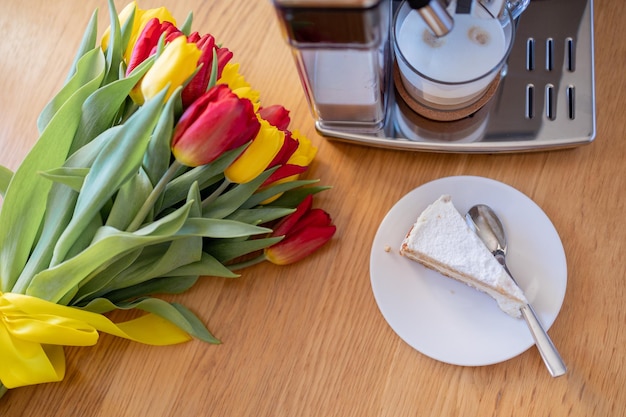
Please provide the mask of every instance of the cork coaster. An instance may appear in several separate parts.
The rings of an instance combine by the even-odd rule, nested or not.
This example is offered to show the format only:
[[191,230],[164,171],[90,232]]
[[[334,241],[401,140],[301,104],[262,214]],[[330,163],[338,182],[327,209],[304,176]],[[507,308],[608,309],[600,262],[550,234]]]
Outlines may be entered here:
[[409,125],[413,125],[419,127],[418,137],[427,138],[430,136],[436,137],[438,141],[457,141],[466,139],[483,124],[491,109],[491,101],[487,103],[475,112],[461,119],[444,121],[431,119],[421,115],[411,108],[402,100],[397,100],[396,103],[400,112]]
[[495,93],[499,85],[500,79],[500,74],[495,78],[487,88],[484,94],[475,102],[461,109],[449,110],[440,110],[428,107],[420,103],[411,97],[404,86],[401,77],[398,65],[394,61],[394,67],[393,76],[396,90],[404,101],[413,111],[426,118],[438,121],[453,121],[462,119],[473,114],[483,107],[491,98]]

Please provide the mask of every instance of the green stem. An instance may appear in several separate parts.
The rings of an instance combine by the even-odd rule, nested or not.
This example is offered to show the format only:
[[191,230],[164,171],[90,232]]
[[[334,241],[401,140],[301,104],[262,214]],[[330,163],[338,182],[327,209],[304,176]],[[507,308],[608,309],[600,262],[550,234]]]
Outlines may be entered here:
[[221,185],[206,198],[202,201],[202,208],[206,208],[207,207],[217,199],[222,193],[231,183],[227,178],[225,178]]
[[8,388],[6,388],[0,381],[0,399],[8,392]]
[[136,111],[139,107],[138,105],[134,103],[135,102],[131,100],[124,106],[123,111],[119,124],[122,124],[126,122]]
[[153,189],[148,197],[126,230],[129,232],[134,232],[141,226],[148,214],[167,185],[175,176],[182,164],[175,160],[170,166]]

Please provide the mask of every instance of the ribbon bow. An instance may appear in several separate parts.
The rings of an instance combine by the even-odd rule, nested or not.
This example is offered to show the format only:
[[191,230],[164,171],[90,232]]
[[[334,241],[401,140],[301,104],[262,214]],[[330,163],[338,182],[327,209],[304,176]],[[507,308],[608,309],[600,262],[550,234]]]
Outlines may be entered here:
[[20,294],[0,292],[0,380],[6,388],[10,388],[62,380],[65,373],[65,359],[62,346],[90,346],[96,344],[100,331],[131,340],[152,345],[170,345],[191,340],[190,336],[167,320],[153,314],[147,314],[135,319],[116,324],[100,314],[84,311],[77,308],[60,305],[34,297]]

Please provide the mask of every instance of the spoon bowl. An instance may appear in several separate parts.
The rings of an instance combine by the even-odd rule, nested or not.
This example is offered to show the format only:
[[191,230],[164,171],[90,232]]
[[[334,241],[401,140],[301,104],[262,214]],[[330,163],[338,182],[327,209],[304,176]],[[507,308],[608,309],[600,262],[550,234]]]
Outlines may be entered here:
[[465,217],[468,225],[478,236],[489,250],[500,263],[506,268],[505,258],[507,250],[507,243],[504,229],[500,220],[489,206],[483,204],[479,204],[470,208]]
[[[503,225],[497,215],[489,206],[483,204],[479,204],[470,208],[465,216],[466,222],[472,231],[473,230],[489,250],[503,267],[512,280],[517,284],[506,264],[507,241]],[[522,316],[526,321],[542,358],[552,376],[555,377],[560,376],[566,373],[566,367],[560,355],[539,320],[534,310],[530,304],[521,308]]]

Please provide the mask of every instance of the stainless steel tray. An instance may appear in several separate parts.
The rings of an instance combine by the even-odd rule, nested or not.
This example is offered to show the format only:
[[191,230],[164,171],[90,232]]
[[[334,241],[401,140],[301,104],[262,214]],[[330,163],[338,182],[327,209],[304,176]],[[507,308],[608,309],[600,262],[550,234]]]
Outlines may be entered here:
[[317,130],[328,139],[346,141],[370,146],[418,151],[473,153],[522,152],[574,147],[592,142],[596,133],[593,28],[593,0],[533,0],[519,19],[515,42],[507,64],[506,72],[494,96],[486,106],[471,116],[456,122],[437,122],[426,119],[414,113],[391,88],[386,122],[379,131],[367,134],[325,126],[318,121],[316,125]]

